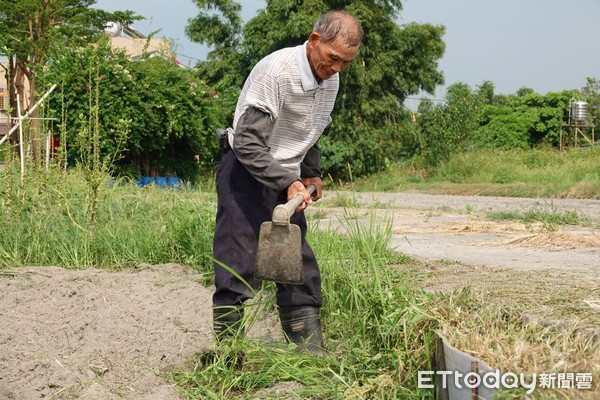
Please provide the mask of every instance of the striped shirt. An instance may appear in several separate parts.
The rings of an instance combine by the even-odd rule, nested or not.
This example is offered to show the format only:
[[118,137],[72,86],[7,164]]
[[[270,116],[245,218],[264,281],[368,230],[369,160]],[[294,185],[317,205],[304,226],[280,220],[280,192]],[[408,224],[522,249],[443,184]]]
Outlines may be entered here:
[[233,146],[233,137],[238,121],[249,106],[269,114],[273,125],[268,141],[269,153],[288,171],[300,175],[300,165],[309,149],[314,145],[331,121],[330,115],[333,109],[339,85],[339,75],[335,74],[329,80],[324,80],[319,84],[313,74],[306,55],[306,41],[303,45],[279,50],[262,59],[252,70],[244,85],[237,104],[232,129],[228,129],[229,141]]

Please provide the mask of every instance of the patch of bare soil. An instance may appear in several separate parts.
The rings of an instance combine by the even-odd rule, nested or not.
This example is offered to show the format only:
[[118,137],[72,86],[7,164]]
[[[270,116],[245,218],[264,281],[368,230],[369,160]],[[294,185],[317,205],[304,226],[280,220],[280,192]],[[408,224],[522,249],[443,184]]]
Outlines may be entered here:
[[[191,268],[173,264],[155,266],[143,265],[135,270],[111,271],[94,269],[74,270],[55,267],[35,267],[0,271],[0,400],[60,399],[110,400],[115,399],[150,400],[175,400],[181,398],[168,374],[179,368],[192,368],[196,355],[213,348],[211,299],[213,288],[201,285],[201,274]],[[269,337],[281,340],[277,322],[269,315],[264,321],[260,321],[251,328],[250,337]]]
[[142,266],[139,271],[112,272],[92,269],[74,270],[52,267],[22,268],[10,273],[4,270],[0,278],[0,399],[76,399],[179,399],[174,386],[161,377],[161,372],[175,365],[182,365],[197,352],[211,346],[211,291],[200,284],[199,275],[191,269],[175,265]]

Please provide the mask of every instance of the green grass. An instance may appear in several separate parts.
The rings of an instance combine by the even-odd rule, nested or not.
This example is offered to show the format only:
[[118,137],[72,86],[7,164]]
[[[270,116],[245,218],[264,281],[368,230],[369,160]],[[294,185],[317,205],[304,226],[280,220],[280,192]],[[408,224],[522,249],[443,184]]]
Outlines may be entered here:
[[520,197],[587,198],[600,200],[600,148],[574,149],[562,153],[551,149],[545,148],[533,150],[483,150],[455,155],[452,159],[434,168],[427,167],[417,159],[396,164],[389,171],[357,180],[352,186],[363,191],[402,191],[414,189],[436,193],[509,196]]
[[578,225],[589,226],[591,223],[588,217],[581,215],[574,211],[566,211],[562,212],[555,209],[547,210],[539,208],[535,208],[523,211],[506,211],[490,212],[486,213],[487,217],[493,220],[500,221],[519,221],[525,224],[525,226],[530,226],[534,223],[541,223],[543,231],[556,231],[559,226],[568,225]]
[[360,204],[357,198],[353,195],[348,193],[342,192],[336,192],[333,198],[324,199],[324,200],[318,204],[329,207],[356,208],[360,207]]
[[[391,233],[390,220],[382,224],[372,223],[366,228],[350,214],[341,219],[348,233],[347,237],[311,228],[310,240],[322,266],[324,303],[323,316],[327,345],[332,354],[323,358],[296,353],[294,345],[275,344],[249,340],[235,341],[226,345],[216,359],[204,365],[199,362],[195,370],[178,372],[175,378],[186,398],[241,399],[263,398],[256,394],[274,385],[295,383],[294,389],[285,393],[284,398],[311,399],[433,399],[433,393],[417,388],[417,370],[432,368],[431,359],[437,322],[427,311],[432,301],[431,295],[409,288],[407,276],[393,271],[389,263],[411,261],[388,250]],[[273,309],[272,296],[257,296],[260,300],[246,309],[259,314]],[[243,365],[230,362],[244,353]]]
[[151,263],[177,262],[202,268],[207,271],[211,269],[212,227],[214,223],[214,193],[206,193],[193,190],[165,190],[153,187],[138,188],[134,183],[118,182],[111,184],[107,176],[100,194],[99,205],[93,222],[89,214],[90,195],[83,176],[75,170],[68,173],[51,170],[27,175],[22,185],[16,171],[4,171],[5,185],[0,185],[0,225],[10,227],[0,244],[0,268],[30,265],[59,265],[71,268],[99,267],[118,268],[135,266],[143,262]]

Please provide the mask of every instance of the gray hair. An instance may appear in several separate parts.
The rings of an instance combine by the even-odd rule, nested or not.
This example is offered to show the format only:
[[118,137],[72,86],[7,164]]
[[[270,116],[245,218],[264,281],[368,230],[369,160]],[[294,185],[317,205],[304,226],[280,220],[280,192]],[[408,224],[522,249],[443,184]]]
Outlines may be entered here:
[[347,45],[354,47],[360,45],[362,39],[364,34],[361,24],[356,18],[346,11],[330,11],[320,17],[313,27],[313,31],[321,34],[321,42],[333,42],[336,38],[341,37]]

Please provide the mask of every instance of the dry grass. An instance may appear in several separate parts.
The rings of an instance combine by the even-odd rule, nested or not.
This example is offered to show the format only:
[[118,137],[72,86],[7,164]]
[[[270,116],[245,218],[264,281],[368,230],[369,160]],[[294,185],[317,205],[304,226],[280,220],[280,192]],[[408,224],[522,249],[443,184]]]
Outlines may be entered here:
[[565,249],[588,248],[600,248],[600,234],[592,232],[586,233],[576,233],[560,231],[561,232],[553,232],[529,234],[510,239],[499,243],[490,243],[493,245],[515,245],[531,247],[544,247],[548,246],[555,247],[559,247]]
[[418,275],[414,285],[436,293],[437,304],[433,312],[442,324],[442,333],[453,346],[473,356],[502,371],[529,374],[573,372],[589,372],[593,374],[594,390],[537,390],[533,398],[545,399],[560,398],[592,400],[599,397],[600,385],[600,279],[588,279],[583,282],[559,272],[537,273],[533,271],[521,272],[507,269],[474,267],[458,264],[428,263],[424,265],[398,266]]
[[[482,360],[492,366],[506,372],[524,373],[528,376],[544,373],[575,373],[584,372],[593,373],[594,393],[570,390],[568,394],[569,399],[576,397],[590,399],[596,398],[600,386],[597,382],[600,378],[600,339],[597,332],[593,334],[585,330],[590,324],[585,318],[569,317],[559,314],[553,319],[523,313],[526,308],[507,303],[498,303],[496,299],[487,300],[483,295],[469,307],[462,306],[441,308],[439,312],[445,323],[443,333],[454,346]],[[560,389],[553,392],[538,390],[539,397],[544,398],[561,394]],[[453,304],[457,299],[446,299],[445,304]],[[462,296],[461,291],[448,296]]]
[[[471,266],[449,261],[427,262],[416,262],[396,267],[410,278],[412,287],[434,293],[435,304],[430,314],[441,324],[443,334],[453,346],[478,358],[491,366],[505,372],[532,374],[551,373],[593,373],[594,391],[537,389],[531,399],[600,399],[600,277],[582,268],[572,269],[539,266],[529,269],[501,268],[486,266]],[[504,220],[474,213],[467,210],[433,210],[395,209],[393,233],[397,235],[431,233],[453,236],[483,233],[496,235],[498,241],[493,243],[473,242],[472,246],[534,247],[554,250],[577,249],[595,250],[600,248],[600,236],[597,227],[578,217],[576,227],[571,221],[574,214],[557,211],[528,213],[524,211],[509,213]],[[523,398],[519,392],[515,397],[511,394],[502,394],[499,398]]]

